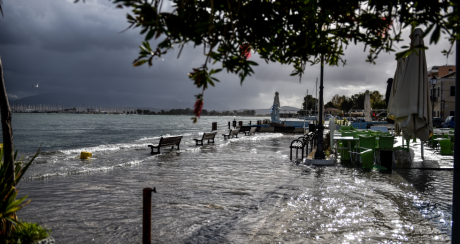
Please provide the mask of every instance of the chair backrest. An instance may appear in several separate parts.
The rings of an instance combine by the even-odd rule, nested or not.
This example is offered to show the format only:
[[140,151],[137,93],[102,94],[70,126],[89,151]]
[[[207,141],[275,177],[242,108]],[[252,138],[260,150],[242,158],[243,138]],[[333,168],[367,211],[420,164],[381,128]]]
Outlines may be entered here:
[[342,136],[345,137],[353,136],[354,134],[354,132],[348,132],[350,131],[346,132],[342,132]]
[[393,149],[394,145],[394,136],[380,136],[379,139],[379,148],[382,149]]
[[444,153],[444,151],[451,152],[451,143],[450,139],[441,139],[443,140],[439,140],[439,143],[441,147],[441,153]]
[[352,126],[341,126],[341,131],[348,131],[352,128],[349,128]]
[[370,149],[374,150],[375,148],[375,137],[373,136],[366,136],[360,135],[359,138],[359,146],[362,148]]

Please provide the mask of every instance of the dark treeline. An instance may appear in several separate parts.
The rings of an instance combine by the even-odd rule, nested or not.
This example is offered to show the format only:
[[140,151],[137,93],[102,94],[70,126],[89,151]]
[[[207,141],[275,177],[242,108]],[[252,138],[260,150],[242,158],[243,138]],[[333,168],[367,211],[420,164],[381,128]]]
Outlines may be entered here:
[[[332,99],[328,102],[324,104],[325,109],[330,107],[340,109],[346,112],[350,111],[352,109],[364,109],[364,105],[365,93],[357,93],[350,97],[342,95],[343,96],[337,95],[339,94],[334,95]],[[385,96],[378,91],[370,91],[371,107],[373,109],[385,109],[387,108],[385,100]],[[304,97],[304,101],[307,100],[307,110],[314,110],[318,100],[310,95]],[[305,109],[305,101],[303,104],[303,109]],[[306,112],[298,112],[301,114]],[[318,108],[315,109],[318,110]]]
[[[168,111],[162,110],[158,112],[147,110],[138,109],[131,113],[135,113],[143,115],[193,115],[193,110],[189,108],[185,108],[187,109],[172,109]],[[203,109],[201,115],[206,116],[255,116],[256,113],[255,110],[248,110],[240,111],[242,112],[236,110],[230,111],[223,111],[219,112],[214,110],[210,111]]]

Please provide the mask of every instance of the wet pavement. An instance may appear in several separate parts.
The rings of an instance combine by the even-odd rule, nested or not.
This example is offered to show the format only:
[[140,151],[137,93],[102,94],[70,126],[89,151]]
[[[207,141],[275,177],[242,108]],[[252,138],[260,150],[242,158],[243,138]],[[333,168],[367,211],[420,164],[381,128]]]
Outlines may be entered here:
[[[37,222],[52,230],[57,243],[140,243],[142,239],[142,189],[146,187],[156,187],[152,202],[152,243],[161,243],[372,243],[449,243],[452,188],[452,171],[444,171],[399,169],[390,174],[347,166],[316,167],[293,163],[289,159],[289,143],[299,135],[283,135],[274,133],[221,141],[213,145],[183,147],[180,151],[165,152],[157,156],[149,156],[148,149],[127,148],[116,153],[127,156],[143,154],[146,158],[134,165],[112,169],[108,171],[24,181],[20,184],[20,195],[28,194],[33,201],[17,214],[21,219]],[[439,167],[448,167],[451,162],[450,158],[440,159],[429,150],[425,150],[425,160],[438,161]],[[423,162],[418,158],[417,144],[411,144],[414,165]]]

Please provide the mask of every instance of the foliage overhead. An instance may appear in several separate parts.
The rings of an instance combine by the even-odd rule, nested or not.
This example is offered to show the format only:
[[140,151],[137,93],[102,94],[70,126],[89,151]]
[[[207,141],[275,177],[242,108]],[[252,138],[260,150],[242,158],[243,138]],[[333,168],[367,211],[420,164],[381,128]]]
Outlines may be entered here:
[[[170,0],[172,8],[167,8],[163,0],[111,0],[120,8],[126,7],[131,9],[132,13],[126,16],[131,28],[140,28],[140,33],[146,37],[140,48],[139,56],[132,65],[137,66],[147,63],[152,67],[153,61],[175,48],[180,48],[179,55],[186,44],[203,47],[204,60],[203,65],[194,69],[189,73],[189,77],[197,87],[202,89],[202,93],[197,95],[194,113],[199,117],[203,103],[203,92],[218,81],[213,75],[223,70],[238,75],[241,83],[254,72],[253,67],[258,63],[248,60],[251,51],[257,53],[267,62],[275,62],[292,65],[294,69],[291,75],[301,77],[307,64],[318,64],[322,55],[326,64],[333,65],[345,64],[344,50],[349,44],[363,43],[368,52],[367,61],[374,64],[380,52],[394,52],[394,42],[402,41],[402,30],[407,27],[426,26],[425,34],[431,33],[430,43],[437,43],[442,33],[448,35],[452,44],[458,36],[459,24],[457,1],[431,0],[418,1],[408,0],[367,1],[351,0],[309,0],[275,1],[263,0],[259,1],[245,0],[234,1],[224,0]],[[427,48],[422,46],[408,47],[397,55],[397,58],[409,55],[412,51]],[[220,63],[222,68],[214,69],[208,67],[209,63]],[[151,47],[150,42],[158,38],[156,47]],[[451,49],[444,54],[450,54]]]

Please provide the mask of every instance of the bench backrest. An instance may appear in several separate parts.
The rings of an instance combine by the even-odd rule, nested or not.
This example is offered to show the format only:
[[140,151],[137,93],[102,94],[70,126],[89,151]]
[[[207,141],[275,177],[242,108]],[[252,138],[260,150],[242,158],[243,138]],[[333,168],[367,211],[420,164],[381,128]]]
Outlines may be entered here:
[[233,135],[237,135],[238,134],[240,130],[238,129],[234,129],[236,130],[232,130],[229,135],[232,136]]
[[161,146],[169,146],[176,145],[180,144],[180,142],[182,138],[182,136],[179,136],[175,137],[161,137],[159,144]]
[[205,140],[214,139],[215,136],[217,132],[212,132],[210,133],[204,133],[203,136],[203,138],[201,139]]
[[239,132],[243,132],[250,131],[252,127],[250,126],[242,126],[239,128]]

